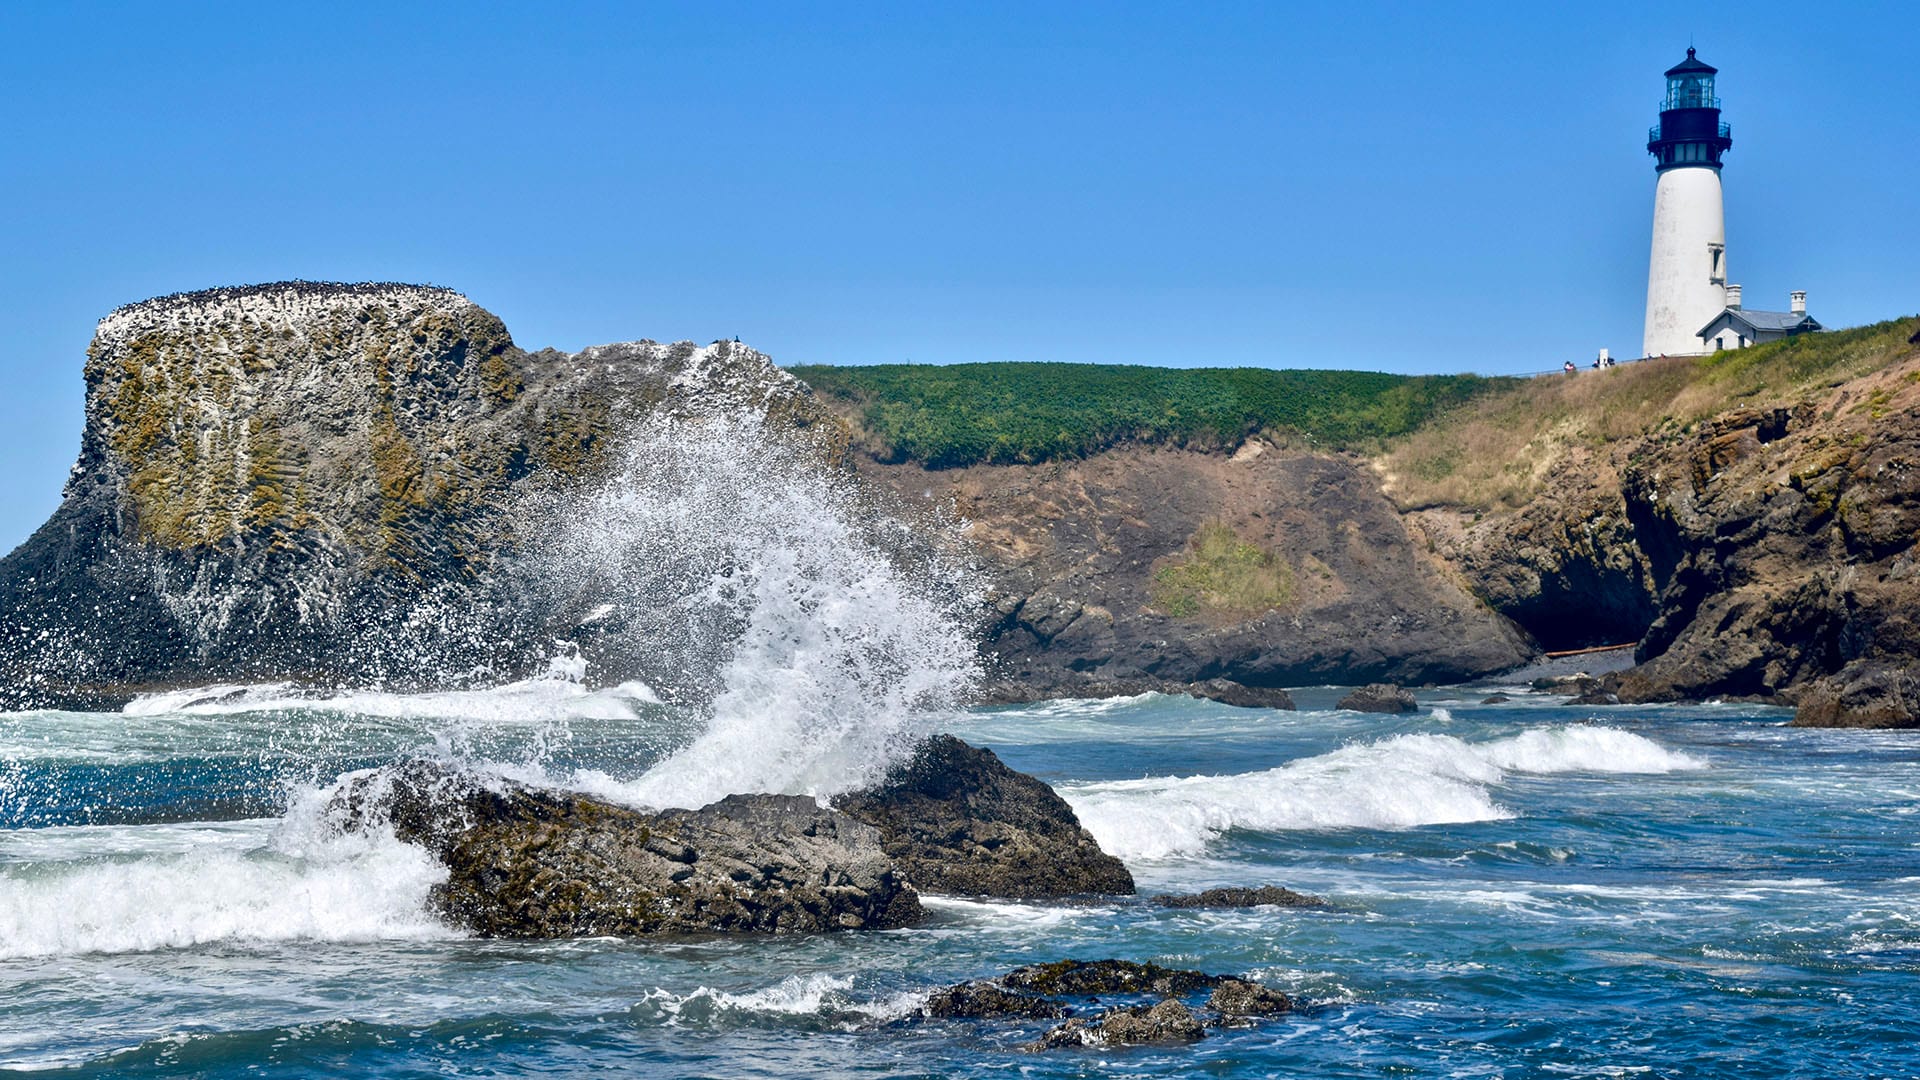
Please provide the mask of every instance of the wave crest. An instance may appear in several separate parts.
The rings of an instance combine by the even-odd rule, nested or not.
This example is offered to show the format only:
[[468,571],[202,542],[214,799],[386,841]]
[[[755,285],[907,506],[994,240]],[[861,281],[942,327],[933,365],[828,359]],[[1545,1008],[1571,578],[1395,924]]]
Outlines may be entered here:
[[1477,745],[1449,735],[1410,734],[1354,745],[1259,772],[1233,775],[1156,778],[1068,785],[1060,791],[1104,849],[1125,860],[1154,860],[1195,854],[1229,829],[1276,831],[1342,828],[1390,829],[1504,819],[1515,815],[1494,800],[1491,790],[1510,772],[1549,774],[1571,772],[1660,773],[1705,767],[1700,759],[1666,749],[1641,736],[1611,728],[1579,725],[1530,731]]

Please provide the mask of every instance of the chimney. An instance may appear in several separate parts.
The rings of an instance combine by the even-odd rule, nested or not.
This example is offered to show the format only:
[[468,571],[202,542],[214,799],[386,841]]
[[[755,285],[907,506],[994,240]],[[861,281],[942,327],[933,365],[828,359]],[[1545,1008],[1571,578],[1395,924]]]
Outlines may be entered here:
[[1737,310],[1741,308],[1742,300],[1742,286],[1738,284],[1729,284],[1725,286],[1726,305],[1727,309]]
[[1804,315],[1806,311],[1806,293],[1803,289],[1790,292],[1790,312],[1799,315]]

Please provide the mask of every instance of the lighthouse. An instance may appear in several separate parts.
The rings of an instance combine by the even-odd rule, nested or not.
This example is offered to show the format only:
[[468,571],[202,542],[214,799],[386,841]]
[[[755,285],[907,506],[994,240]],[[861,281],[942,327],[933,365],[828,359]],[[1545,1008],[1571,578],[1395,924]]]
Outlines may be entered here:
[[1658,124],[1650,130],[1647,149],[1654,157],[1657,177],[1643,347],[1645,356],[1699,354],[1707,351],[1700,329],[1727,309],[1724,219],[1720,173],[1722,155],[1731,147],[1730,126],[1720,120],[1720,100],[1713,91],[1717,69],[1696,58],[1695,49],[1689,47],[1685,60],[1665,72],[1667,87]]

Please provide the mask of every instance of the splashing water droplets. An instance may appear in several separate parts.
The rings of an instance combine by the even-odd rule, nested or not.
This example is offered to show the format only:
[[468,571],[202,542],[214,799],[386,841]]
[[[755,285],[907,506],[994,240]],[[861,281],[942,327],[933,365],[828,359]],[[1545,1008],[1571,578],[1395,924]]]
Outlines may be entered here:
[[697,418],[654,416],[636,430],[620,467],[598,484],[537,499],[523,513],[539,522],[528,549],[534,591],[574,628],[586,655],[643,677],[709,714],[706,728],[693,742],[630,783],[589,776],[587,786],[638,804],[697,806],[735,792],[837,793],[875,779],[908,742],[952,709],[976,673],[977,658],[961,621],[977,594],[959,567],[939,554],[938,540],[900,528],[864,500],[848,476],[822,464],[817,448],[769,434],[761,417],[750,413]]

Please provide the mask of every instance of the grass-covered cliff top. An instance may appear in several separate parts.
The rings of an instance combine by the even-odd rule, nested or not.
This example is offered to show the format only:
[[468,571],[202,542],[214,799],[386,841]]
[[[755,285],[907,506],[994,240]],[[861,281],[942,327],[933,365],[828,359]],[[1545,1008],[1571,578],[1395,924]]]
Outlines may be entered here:
[[1186,369],[1057,363],[981,363],[952,365],[797,366],[791,369],[849,421],[861,446],[884,460],[913,460],[938,469],[984,463],[1029,463],[1080,457],[1128,442],[1230,449],[1258,430],[1325,448],[1372,447],[1383,439],[1411,432],[1441,412],[1515,382],[1469,375],[1403,376],[1367,372],[1205,368]]
[[[1757,347],[1697,357],[1678,357],[1622,364],[1606,370],[1514,380],[1394,440],[1381,460],[1389,491],[1403,507],[1453,506],[1476,511],[1520,506],[1537,494],[1571,456],[1596,451],[1621,440],[1664,431],[1676,434],[1713,415],[1740,407],[1776,407],[1825,398],[1833,388],[1920,354],[1909,340],[1920,327],[1920,315],[1847,330],[1799,336]],[[1869,399],[1855,407],[1873,407]]]

